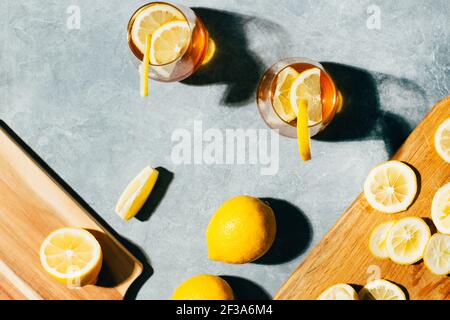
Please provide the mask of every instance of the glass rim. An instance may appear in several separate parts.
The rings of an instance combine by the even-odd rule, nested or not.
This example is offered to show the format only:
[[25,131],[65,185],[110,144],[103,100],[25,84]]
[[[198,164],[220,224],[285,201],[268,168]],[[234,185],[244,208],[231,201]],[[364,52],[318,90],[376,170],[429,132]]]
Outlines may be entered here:
[[[338,91],[337,90],[333,79],[320,62],[308,58],[302,57],[291,57],[285,58],[280,60],[273,64],[266,70],[265,74],[282,62],[287,64],[277,71],[270,83],[271,88],[278,76],[283,70],[289,67],[294,64],[299,63],[305,63],[313,65],[320,69],[323,73],[330,78],[333,85],[334,92]],[[330,118],[334,116],[334,112],[331,112],[326,118],[322,118],[321,121],[315,123],[311,125],[308,125],[308,128],[314,128],[323,124],[327,122]],[[271,106],[274,112],[281,121],[283,121],[286,125],[294,127],[290,124],[281,118],[274,108],[273,103],[273,92],[270,90],[269,98]],[[262,77],[258,86],[258,91],[261,84]],[[336,99],[336,96],[333,98]]]
[[[127,39],[130,49],[137,59],[143,62],[143,57],[144,55],[134,43],[132,39],[131,32],[136,18],[139,11],[156,4],[160,4],[169,6],[175,9],[180,12],[183,16],[188,26],[190,32],[189,36],[189,40],[182,53],[177,57],[173,60],[167,63],[161,64],[152,64],[149,60],[149,65],[155,67],[161,67],[169,65],[175,62],[183,57],[187,50],[192,44],[192,35],[193,31],[186,15],[181,8],[179,8],[177,4],[161,1],[154,1],[143,5],[138,8],[134,12],[131,16],[127,25]],[[130,45],[133,44],[142,56],[142,59],[138,57],[135,51]]]

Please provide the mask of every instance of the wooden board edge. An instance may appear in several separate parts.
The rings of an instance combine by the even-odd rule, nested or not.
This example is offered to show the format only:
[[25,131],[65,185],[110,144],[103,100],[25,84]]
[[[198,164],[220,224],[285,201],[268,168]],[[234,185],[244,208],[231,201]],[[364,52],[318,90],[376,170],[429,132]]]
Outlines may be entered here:
[[353,206],[357,205],[358,200],[362,196],[361,192],[352,203],[346,210],[344,213],[329,230],[325,235],[314,247],[310,252],[303,260],[295,269],[288,278],[279,289],[274,296],[274,300],[282,300],[282,296],[285,289],[289,287],[289,283],[294,280],[292,276],[308,262],[309,258],[317,254],[320,250],[321,244],[327,242],[332,235],[335,229],[337,229],[344,221],[346,216],[351,213]]
[[[364,196],[364,195],[361,191],[352,203],[339,218],[336,222],[303,260],[295,269],[288,278],[278,290],[274,296],[274,300],[283,300],[284,293],[287,288],[289,288],[289,284],[294,280],[293,275],[297,273],[298,270],[305,266],[306,263],[308,263],[309,258],[317,254],[321,247],[321,244],[326,243],[336,229],[345,221],[345,217],[352,212],[352,208],[356,205],[360,198]],[[446,104],[450,104],[450,96],[447,96],[438,101],[426,114],[418,125],[410,134],[411,135],[417,128],[428,117],[432,115],[434,111],[441,107],[441,105]],[[408,142],[409,136],[402,144],[399,148],[397,152],[390,159],[396,159],[400,153],[405,144]]]
[[19,149],[31,161],[67,196],[106,234],[114,243],[121,250],[132,260],[134,261],[134,267],[133,271],[129,277],[115,287],[122,296],[124,298],[129,288],[133,283],[142,273],[144,269],[143,264],[110,232],[82,205],[50,174],[48,172],[39,162],[34,159],[34,157],[16,140],[19,140],[23,143],[28,146],[25,142],[12,131],[4,121],[0,119],[0,129]]

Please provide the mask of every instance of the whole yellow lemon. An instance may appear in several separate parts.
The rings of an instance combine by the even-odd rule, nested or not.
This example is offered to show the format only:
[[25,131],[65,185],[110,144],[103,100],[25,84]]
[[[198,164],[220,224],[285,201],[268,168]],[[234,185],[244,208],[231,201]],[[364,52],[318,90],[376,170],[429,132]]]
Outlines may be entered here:
[[266,204],[257,198],[249,196],[239,196],[228,200],[218,209],[212,218],[207,228],[206,237],[208,249],[208,255],[210,259],[227,263],[237,264],[241,264],[253,261],[264,255],[270,248],[274,241],[276,233],[276,225],[275,216],[271,208]]
[[192,277],[181,284],[175,291],[172,297],[173,300],[234,300],[234,295],[232,290],[228,283],[220,277],[211,275],[198,275],[193,277]]

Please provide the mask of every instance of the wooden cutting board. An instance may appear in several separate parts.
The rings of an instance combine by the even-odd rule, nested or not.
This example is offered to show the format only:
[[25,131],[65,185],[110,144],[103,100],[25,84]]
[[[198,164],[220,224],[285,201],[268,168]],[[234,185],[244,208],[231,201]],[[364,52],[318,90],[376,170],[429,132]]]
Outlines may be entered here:
[[[31,155],[27,154],[24,144],[0,120],[0,300],[5,299],[122,299],[130,285],[142,273],[142,265],[127,249],[96,221],[94,217],[65,191],[38,163]],[[42,268],[39,261],[39,247],[46,236],[53,230],[66,226],[88,228],[99,241],[104,255],[103,266],[97,286],[92,285],[77,289],[70,289],[50,277]]]
[[431,204],[433,196],[439,187],[450,181],[450,164],[445,163],[434,150],[434,135],[439,124],[450,117],[450,96],[435,105],[433,109],[412,133],[394,156],[393,159],[407,162],[417,169],[420,174],[419,196],[407,211],[393,215],[384,214],[371,208],[361,193],[350,207],[280,289],[275,298],[280,299],[316,299],[320,293],[330,286],[339,283],[347,283],[357,285],[365,285],[368,281],[378,277],[392,281],[404,287],[408,292],[410,299],[450,299],[450,278],[446,276],[436,276],[426,269],[422,261],[410,266],[397,265],[391,261],[374,258],[370,253],[368,247],[369,236],[374,227],[385,221],[410,216],[416,216],[431,219]]

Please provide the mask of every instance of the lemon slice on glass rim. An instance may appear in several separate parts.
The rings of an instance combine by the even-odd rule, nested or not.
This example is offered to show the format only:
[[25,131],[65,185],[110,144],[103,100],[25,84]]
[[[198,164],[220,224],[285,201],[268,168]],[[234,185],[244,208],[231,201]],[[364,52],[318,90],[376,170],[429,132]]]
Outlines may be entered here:
[[144,54],[146,43],[146,39],[147,35],[151,35],[161,26],[169,22],[178,20],[185,21],[184,15],[177,9],[171,5],[159,3],[150,5],[140,11],[136,17],[132,26],[131,33],[132,43]]
[[297,115],[299,111],[298,109],[299,100],[306,100],[308,109],[308,125],[311,126],[322,121],[322,112],[321,89],[320,77],[321,73],[320,69],[315,67],[303,71],[300,74],[292,84],[290,93],[291,107]]
[[381,164],[372,169],[365,181],[364,186],[364,194],[368,202],[374,209],[387,213],[396,213],[406,210],[412,204],[417,192],[417,178],[415,172],[406,164],[396,160],[392,160]]
[[190,41],[191,35],[189,24],[185,21],[171,21],[158,28],[152,35],[150,51],[150,63],[154,65],[162,65],[170,63],[181,57]]
[[289,123],[296,119],[297,117],[296,113],[291,106],[290,94],[292,85],[296,79],[300,75],[294,68],[290,67],[285,67],[278,75],[276,81],[276,86],[272,102],[274,108],[279,117],[285,122]]

